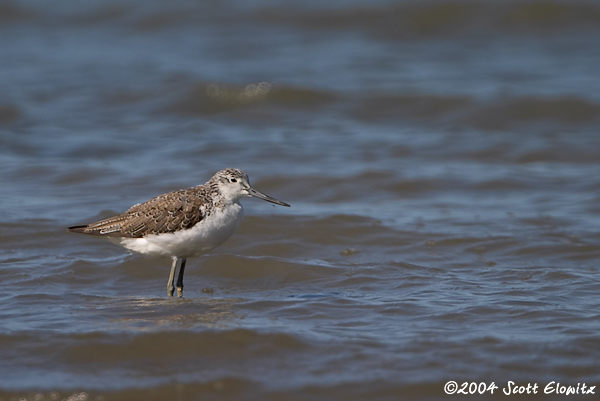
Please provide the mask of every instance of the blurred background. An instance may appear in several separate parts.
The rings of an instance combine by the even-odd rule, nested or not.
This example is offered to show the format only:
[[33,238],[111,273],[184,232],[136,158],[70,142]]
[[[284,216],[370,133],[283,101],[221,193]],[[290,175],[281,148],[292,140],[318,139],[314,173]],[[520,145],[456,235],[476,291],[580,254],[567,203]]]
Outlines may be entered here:
[[[599,225],[600,221],[600,2],[583,0],[489,1],[308,0],[300,2],[264,0],[138,0],[67,2],[0,0],[0,356],[0,399],[54,400],[211,399],[317,400],[322,399],[440,399],[446,381],[496,383],[501,388],[509,381],[600,385]],[[245,169],[254,187],[293,206],[289,209],[245,199],[246,218],[237,234],[210,255],[188,262],[185,299],[172,301],[164,296],[169,262],[140,258],[101,240],[66,233],[66,226],[105,218],[164,192],[201,184],[225,166]],[[539,399],[563,399],[540,390]]]

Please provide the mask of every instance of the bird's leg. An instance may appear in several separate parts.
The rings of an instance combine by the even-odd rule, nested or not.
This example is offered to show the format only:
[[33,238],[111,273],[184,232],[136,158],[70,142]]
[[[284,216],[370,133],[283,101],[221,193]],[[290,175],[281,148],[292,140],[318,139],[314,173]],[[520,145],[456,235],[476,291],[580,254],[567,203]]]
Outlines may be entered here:
[[168,296],[172,298],[174,291],[174,277],[178,259],[177,257],[173,257],[172,260],[172,264],[168,281],[167,286]]
[[181,258],[181,263],[178,276],[177,283],[177,289],[178,295],[181,299],[182,296],[183,290],[183,279],[186,262],[186,258]]

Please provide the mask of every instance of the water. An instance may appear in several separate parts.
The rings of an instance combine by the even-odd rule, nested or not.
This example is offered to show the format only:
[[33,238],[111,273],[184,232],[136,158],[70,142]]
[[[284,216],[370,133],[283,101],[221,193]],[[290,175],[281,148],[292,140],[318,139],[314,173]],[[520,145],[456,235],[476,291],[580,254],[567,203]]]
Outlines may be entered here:
[[[599,224],[600,220],[600,82],[598,78],[600,7],[597,2],[306,2],[294,5],[268,1],[189,2],[129,1],[52,4],[26,0],[0,3],[0,211],[0,400],[221,400],[350,400],[443,399],[446,382],[496,384],[499,389],[463,399],[503,398],[509,382],[538,384],[537,394],[513,396],[522,399],[564,399],[565,395],[543,392],[547,384],[600,386]],[[165,288],[170,262],[130,255],[108,242],[67,233],[65,226],[102,219],[164,192],[203,183],[216,171],[229,166],[243,168],[257,189],[293,205],[288,210],[250,199],[243,200],[247,216],[235,236],[207,256],[187,261],[185,299],[167,299]],[[596,399],[597,395],[570,395],[571,399]]]

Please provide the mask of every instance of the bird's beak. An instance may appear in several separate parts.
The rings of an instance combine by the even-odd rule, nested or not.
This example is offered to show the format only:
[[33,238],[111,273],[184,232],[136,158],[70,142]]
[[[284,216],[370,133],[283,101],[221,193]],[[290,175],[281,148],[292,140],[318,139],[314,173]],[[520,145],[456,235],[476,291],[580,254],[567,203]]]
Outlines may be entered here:
[[290,207],[290,205],[286,203],[280,201],[267,195],[260,192],[250,187],[247,189],[249,196],[256,197],[272,203],[287,207]]

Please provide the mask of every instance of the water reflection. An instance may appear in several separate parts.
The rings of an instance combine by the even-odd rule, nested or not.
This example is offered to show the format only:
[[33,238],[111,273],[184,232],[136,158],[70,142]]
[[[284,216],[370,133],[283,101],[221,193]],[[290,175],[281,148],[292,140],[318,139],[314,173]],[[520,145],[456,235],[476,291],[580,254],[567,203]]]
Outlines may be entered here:
[[236,325],[237,321],[245,317],[235,310],[235,306],[243,302],[243,299],[189,298],[178,299],[160,298],[131,298],[112,298],[108,300],[104,299],[88,303],[87,307],[100,311],[105,318],[105,329],[112,331],[119,331],[123,330],[135,332],[140,331],[173,330],[184,329],[188,330],[225,328]]

